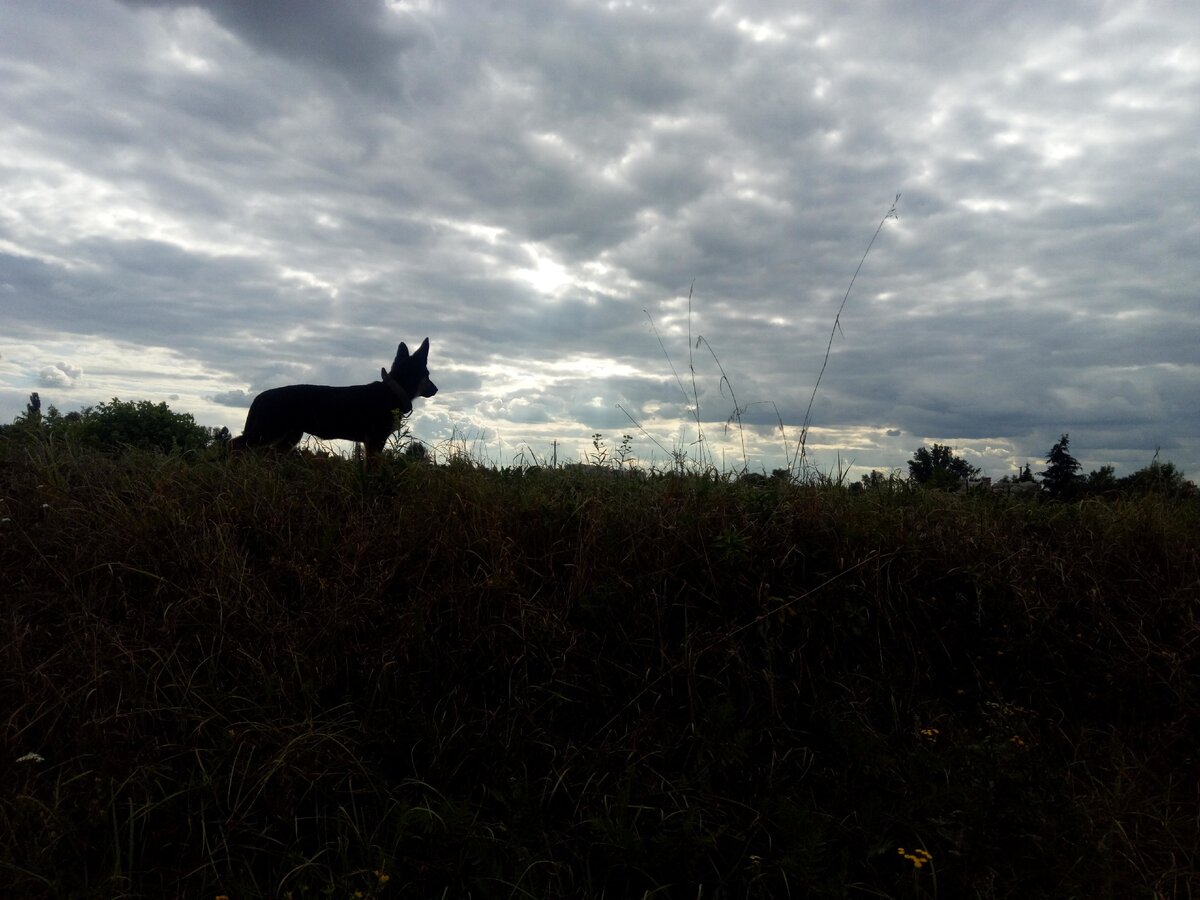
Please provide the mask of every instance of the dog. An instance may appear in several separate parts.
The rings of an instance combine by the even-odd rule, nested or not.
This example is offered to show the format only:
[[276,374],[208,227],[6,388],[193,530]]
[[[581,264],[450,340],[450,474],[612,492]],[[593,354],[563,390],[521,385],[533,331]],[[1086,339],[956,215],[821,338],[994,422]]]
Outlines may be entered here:
[[379,458],[388,437],[395,431],[394,410],[400,410],[403,416],[411,413],[415,397],[431,398],[439,390],[430,379],[428,368],[429,339],[425,338],[416,352],[411,355],[405,343],[400,343],[391,370],[381,369],[381,381],[362,385],[334,386],[303,384],[273,388],[260,393],[251,403],[242,435],[231,440],[229,446],[231,453],[247,448],[266,447],[284,452],[294,449],[305,433],[324,439],[340,439],[362,443],[367,459]]

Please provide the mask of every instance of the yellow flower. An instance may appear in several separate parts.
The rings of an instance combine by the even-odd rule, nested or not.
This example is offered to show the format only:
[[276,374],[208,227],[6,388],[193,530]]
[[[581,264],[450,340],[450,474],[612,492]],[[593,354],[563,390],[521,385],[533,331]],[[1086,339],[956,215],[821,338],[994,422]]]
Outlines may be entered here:
[[897,850],[899,855],[912,862],[915,869],[919,869],[932,861],[932,854],[923,849],[917,849],[911,852],[907,851],[902,847]]

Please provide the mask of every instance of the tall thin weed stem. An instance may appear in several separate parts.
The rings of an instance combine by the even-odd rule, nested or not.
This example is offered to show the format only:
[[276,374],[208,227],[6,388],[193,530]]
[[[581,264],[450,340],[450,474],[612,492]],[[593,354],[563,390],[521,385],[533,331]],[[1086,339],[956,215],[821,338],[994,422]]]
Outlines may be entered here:
[[698,336],[696,340],[697,348],[702,342],[709,351],[721,374],[720,384],[723,393],[724,387],[728,387],[733,406],[732,412],[726,421],[726,433],[730,423],[736,421],[737,425],[742,454],[743,463],[742,472],[748,470],[748,458],[741,416],[743,410],[739,407],[733,386],[711,344],[702,336]]
[[806,443],[811,421],[812,410],[819,387],[828,364],[834,337],[840,329],[840,318],[854,283],[883,226],[889,219],[898,218],[896,208],[901,195],[897,193],[890,208],[881,220],[866,249],[850,281],[833,323],[822,365],[811,394],[797,443],[795,454],[789,462],[789,472],[794,476],[796,466],[806,460]]

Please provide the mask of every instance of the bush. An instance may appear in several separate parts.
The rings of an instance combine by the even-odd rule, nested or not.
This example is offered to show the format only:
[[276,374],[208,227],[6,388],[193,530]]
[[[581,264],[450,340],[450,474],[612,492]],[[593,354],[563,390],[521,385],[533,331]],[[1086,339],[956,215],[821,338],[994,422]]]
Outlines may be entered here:
[[43,435],[75,442],[82,446],[107,451],[128,447],[165,453],[202,450],[219,441],[222,431],[228,440],[228,429],[211,429],[197,424],[191,414],[174,412],[163,402],[155,404],[148,400],[126,401],[115,398],[110,402],[62,415],[53,405],[43,414],[32,415],[27,411],[6,433],[14,437]]

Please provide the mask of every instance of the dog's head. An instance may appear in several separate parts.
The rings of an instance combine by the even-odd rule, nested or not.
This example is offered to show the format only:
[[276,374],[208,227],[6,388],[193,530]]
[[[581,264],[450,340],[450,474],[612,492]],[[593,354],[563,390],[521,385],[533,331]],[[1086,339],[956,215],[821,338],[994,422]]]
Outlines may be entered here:
[[381,368],[381,379],[395,394],[411,408],[411,401],[416,397],[433,397],[437,392],[437,386],[430,380],[427,365],[430,340],[426,337],[416,352],[411,355],[405,343],[401,342],[390,372]]

